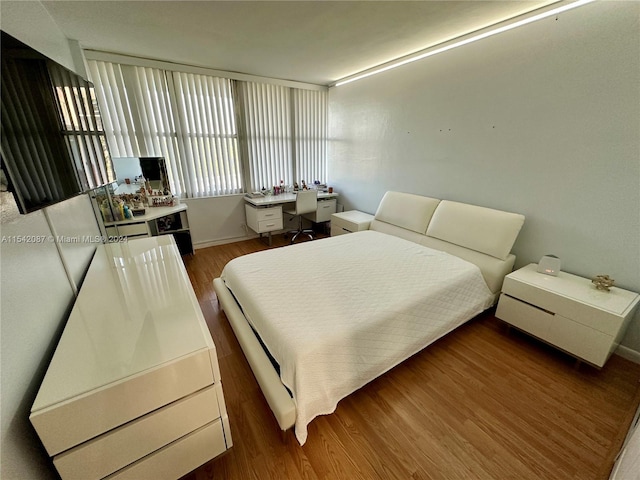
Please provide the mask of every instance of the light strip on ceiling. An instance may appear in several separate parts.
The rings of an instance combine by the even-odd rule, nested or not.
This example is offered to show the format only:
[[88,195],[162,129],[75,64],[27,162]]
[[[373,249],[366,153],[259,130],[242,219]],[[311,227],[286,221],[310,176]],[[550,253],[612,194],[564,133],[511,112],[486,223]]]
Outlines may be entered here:
[[423,53],[407,58],[396,60],[381,67],[337,81],[333,86],[340,86],[410,63],[451,50],[455,48],[517,28],[522,26],[584,5],[592,2],[596,0],[580,0],[544,12],[479,34],[473,35],[469,37]]

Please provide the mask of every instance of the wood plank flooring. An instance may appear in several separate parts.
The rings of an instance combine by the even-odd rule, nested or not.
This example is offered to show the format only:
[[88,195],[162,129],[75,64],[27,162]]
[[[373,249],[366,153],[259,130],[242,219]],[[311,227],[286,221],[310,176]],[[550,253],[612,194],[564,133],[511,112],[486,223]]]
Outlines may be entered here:
[[[566,479],[585,480],[607,478],[640,398],[640,366],[614,355],[601,371],[586,365],[576,368],[574,359],[517,331],[508,329],[489,310],[340,402],[334,414],[318,417],[310,424],[308,441],[302,448],[290,432],[283,442],[278,426],[265,401],[213,291],[212,281],[231,258],[267,248],[258,239],[198,250],[193,257],[184,257],[187,269],[217,349],[234,446],[225,454],[185,476],[183,480],[227,479]],[[282,237],[274,237],[274,248],[286,244]]]

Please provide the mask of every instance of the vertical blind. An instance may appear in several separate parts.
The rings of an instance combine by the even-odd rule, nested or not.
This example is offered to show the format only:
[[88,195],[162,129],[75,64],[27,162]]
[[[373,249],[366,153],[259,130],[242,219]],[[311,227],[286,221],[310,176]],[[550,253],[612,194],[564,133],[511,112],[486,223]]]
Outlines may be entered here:
[[296,174],[299,179],[306,179],[309,184],[316,180],[326,181],[326,144],[328,124],[327,113],[328,109],[326,92],[295,89],[292,92],[294,110],[294,126],[293,126],[295,165]]
[[327,97],[326,91],[306,90],[243,81],[240,87],[247,147],[250,189],[255,190],[278,185],[282,179],[286,185],[304,181],[310,184],[317,180],[322,182],[326,180]]
[[291,133],[291,105],[289,88],[277,85],[261,84],[253,82],[244,82],[240,87],[244,109],[245,137],[247,143],[250,187],[254,191],[280,184],[281,179],[286,185],[291,185],[294,181]]
[[229,80],[215,77],[176,72],[172,72],[176,103],[178,137],[180,141],[183,170],[182,180],[191,196],[202,196],[238,193],[242,191],[241,166],[238,151],[238,140],[233,101],[232,85]]
[[[172,192],[189,197],[223,195],[270,187],[283,181],[289,185],[296,181],[326,180],[327,91],[310,91],[263,83],[238,81],[218,77],[92,60],[88,64],[103,112],[105,131],[114,157],[151,156],[165,156]],[[237,122],[242,130],[239,136]]]

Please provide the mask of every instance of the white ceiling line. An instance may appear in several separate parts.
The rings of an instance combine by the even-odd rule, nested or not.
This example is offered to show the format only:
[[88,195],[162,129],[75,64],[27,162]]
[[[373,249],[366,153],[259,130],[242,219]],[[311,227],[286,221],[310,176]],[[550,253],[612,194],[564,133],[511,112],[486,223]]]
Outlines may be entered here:
[[411,55],[407,57],[402,57],[377,67],[373,67],[362,72],[346,77],[335,82],[331,86],[336,87],[350,83],[404,65],[471,43],[543,19],[584,5],[592,2],[596,0],[578,0],[578,1],[563,5],[523,19],[496,28],[490,27],[491,29],[485,32],[473,34],[465,38],[456,41],[455,39],[441,47],[434,46]]

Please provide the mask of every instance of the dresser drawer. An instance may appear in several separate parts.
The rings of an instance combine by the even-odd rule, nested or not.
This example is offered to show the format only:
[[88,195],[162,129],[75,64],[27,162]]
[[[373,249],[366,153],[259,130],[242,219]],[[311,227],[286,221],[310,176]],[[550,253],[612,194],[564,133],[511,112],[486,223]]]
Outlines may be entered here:
[[192,471],[195,467],[203,464],[222,453],[226,450],[225,439],[221,420],[219,419],[189,434],[131,465],[105,478],[110,480],[115,479],[121,480],[160,479],[174,479],[179,478]]
[[30,419],[49,455],[53,456],[142,416],[177,400],[200,390],[214,383],[210,354],[208,350],[203,350],[197,353],[187,356],[171,364],[146,371],[129,378],[123,382],[115,382],[105,387],[87,393],[71,400],[32,412]]
[[139,459],[161,448],[220,417],[216,389],[214,385],[148,414],[77,447],[54,457],[54,463],[61,477],[66,480],[71,479],[85,480],[102,478],[133,463]]

